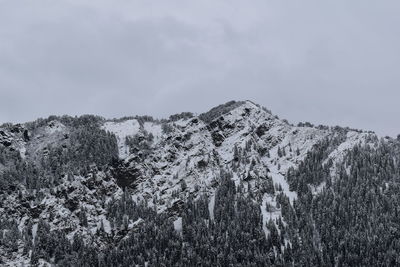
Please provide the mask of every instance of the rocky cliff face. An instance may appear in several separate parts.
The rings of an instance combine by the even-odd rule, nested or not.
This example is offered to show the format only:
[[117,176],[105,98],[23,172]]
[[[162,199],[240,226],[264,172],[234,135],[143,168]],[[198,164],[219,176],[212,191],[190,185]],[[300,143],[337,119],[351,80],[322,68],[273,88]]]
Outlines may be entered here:
[[[347,129],[311,126],[307,124],[295,126],[273,115],[269,111],[250,101],[226,103],[199,116],[176,116],[170,120],[161,121],[139,118],[130,118],[112,121],[96,118],[94,126],[84,128],[100,132],[109,139],[97,143],[93,141],[83,144],[80,140],[84,134],[76,131],[80,127],[65,118],[58,118],[22,125],[6,125],[0,128],[0,145],[3,157],[0,161],[0,180],[18,180],[6,183],[0,195],[0,217],[3,223],[14,220],[21,235],[28,230],[34,243],[37,227],[40,221],[48,223],[51,231],[63,230],[70,241],[78,233],[83,236],[84,242],[93,244],[100,249],[119,241],[140,226],[140,220],[126,220],[124,230],[110,216],[109,206],[123,197],[129,197],[135,202],[145,203],[160,213],[167,213],[179,231],[183,202],[190,198],[207,197],[209,211],[212,218],[215,193],[222,172],[231,173],[234,183],[244,187],[261,209],[263,229],[268,236],[267,222],[282,215],[277,199],[278,193],[265,189],[271,184],[285,194],[292,204],[298,194],[289,186],[287,172],[298,168],[309,154],[325,140],[338,140],[329,146],[324,157],[333,178],[337,174],[345,153],[358,144],[365,144],[376,138],[375,134]],[[29,263],[31,252],[23,250],[26,239],[20,238],[12,249],[4,245],[0,248],[0,257],[5,264]],[[81,166],[78,171],[74,169],[72,158],[82,154],[89,163]],[[313,185],[314,195],[323,190],[324,182]],[[101,161],[90,160],[91,155],[97,157],[113,154]],[[42,184],[33,186],[29,176],[34,176]],[[99,150],[91,149],[100,146],[108,149]],[[80,153],[85,149],[89,149],[87,154]],[[42,165],[48,171],[41,172]],[[2,230],[4,235],[9,230]],[[31,172],[26,170],[33,166]],[[55,180],[50,183],[46,179]]]

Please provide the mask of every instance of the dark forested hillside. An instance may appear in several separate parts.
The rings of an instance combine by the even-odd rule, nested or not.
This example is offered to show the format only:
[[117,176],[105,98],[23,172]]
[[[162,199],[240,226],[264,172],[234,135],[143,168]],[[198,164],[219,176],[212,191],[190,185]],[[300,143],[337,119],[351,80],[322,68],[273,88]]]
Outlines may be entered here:
[[400,143],[398,139],[380,138],[373,133],[339,127],[313,126],[309,122],[295,126],[273,115],[267,110],[249,101],[236,102],[232,101],[217,107],[199,116],[186,112],[172,116],[167,120],[156,120],[149,117],[128,117],[117,120],[108,120],[94,116],[70,117],[52,117],[21,125],[5,124],[0,129],[0,265],[11,266],[400,266]]

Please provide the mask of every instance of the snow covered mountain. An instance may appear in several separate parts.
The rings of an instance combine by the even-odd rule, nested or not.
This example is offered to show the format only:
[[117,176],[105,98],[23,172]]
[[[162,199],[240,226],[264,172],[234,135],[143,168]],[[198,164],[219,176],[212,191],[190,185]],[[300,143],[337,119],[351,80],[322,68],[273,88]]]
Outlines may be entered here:
[[[374,133],[336,127],[316,126],[306,123],[295,126],[279,118],[266,109],[250,101],[232,102],[214,108],[198,116],[188,113],[173,115],[167,120],[156,120],[150,117],[134,117],[112,120],[91,116],[76,117],[53,117],[19,125],[6,124],[0,127],[0,263],[10,267],[20,264],[70,266],[87,257],[79,254],[83,246],[89,246],[106,254],[82,265],[106,265],[125,266],[123,262],[117,263],[108,260],[110,248],[115,248],[146,229],[147,216],[139,214],[152,214],[170,222],[179,238],[185,239],[188,201],[207,201],[207,223],[213,221],[221,201],[221,177],[228,176],[237,188],[236,194],[242,194],[257,207],[260,218],[259,226],[263,231],[265,243],[271,243],[275,263],[284,262],[285,252],[294,250],[294,234],[284,234],[286,226],[290,228],[291,222],[282,204],[286,199],[295,211],[300,196],[310,193],[312,198],[323,194],[332,182],[342,179],[344,166],[346,174],[351,174],[349,154],[359,147],[377,148],[379,142],[388,143],[396,141],[391,139],[380,140]],[[306,185],[307,190],[303,191],[303,181],[298,179],[311,161],[318,167],[312,170],[316,175]],[[47,237],[50,232],[58,236],[57,242],[64,246],[53,250],[48,248],[54,240]],[[281,240],[280,246],[270,242],[275,234],[271,223],[276,227]],[[151,264],[146,255],[134,260],[136,265]],[[319,239],[319,247],[324,242]]]

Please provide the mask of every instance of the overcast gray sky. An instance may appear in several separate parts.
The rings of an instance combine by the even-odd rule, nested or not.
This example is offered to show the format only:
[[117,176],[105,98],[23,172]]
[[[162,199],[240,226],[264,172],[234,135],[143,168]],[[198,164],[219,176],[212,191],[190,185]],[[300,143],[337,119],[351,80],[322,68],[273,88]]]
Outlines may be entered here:
[[0,122],[22,122],[54,114],[96,114],[108,117],[147,114],[162,118],[181,111],[203,112],[216,105],[231,100],[252,100],[270,109],[276,114],[292,122],[305,121],[373,130],[382,135],[397,135],[400,131],[400,1],[336,0],[328,1],[208,0],[196,1],[62,0],[0,0]]

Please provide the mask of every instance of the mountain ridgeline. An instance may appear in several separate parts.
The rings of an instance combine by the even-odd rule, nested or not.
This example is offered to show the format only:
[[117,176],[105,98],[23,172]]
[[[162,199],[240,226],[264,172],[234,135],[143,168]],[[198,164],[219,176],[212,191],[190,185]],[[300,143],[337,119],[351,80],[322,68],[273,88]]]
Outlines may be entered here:
[[148,116],[140,116],[109,120],[101,117],[88,115],[79,117],[55,116],[23,124],[5,124],[0,126],[0,266],[11,266],[400,266],[400,140],[388,137],[380,138],[375,133],[340,127],[315,126],[309,123],[294,125],[280,119],[268,110],[250,101],[230,101],[198,116],[189,112],[173,115],[168,119],[158,120]]

